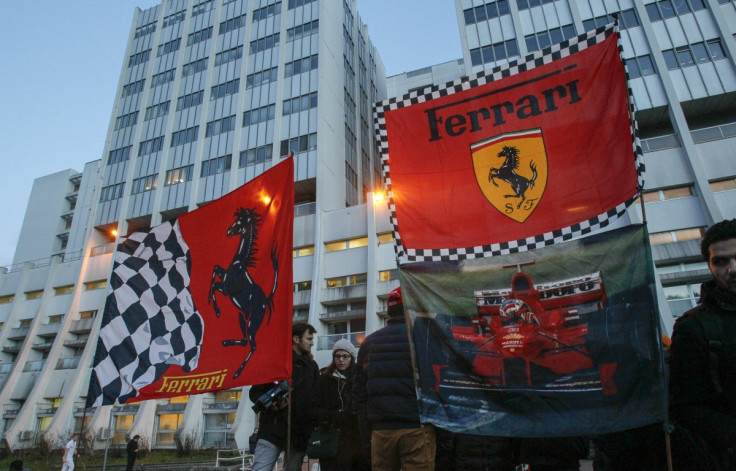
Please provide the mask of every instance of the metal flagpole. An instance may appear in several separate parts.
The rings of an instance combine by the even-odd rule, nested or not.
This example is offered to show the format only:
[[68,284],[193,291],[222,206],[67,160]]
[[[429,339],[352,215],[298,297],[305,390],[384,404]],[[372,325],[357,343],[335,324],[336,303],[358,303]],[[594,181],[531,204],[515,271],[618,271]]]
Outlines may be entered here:
[[111,431],[113,414],[114,406],[111,406],[111,409],[108,423],[106,443],[104,458],[103,463],[102,471],[106,471],[106,465],[111,437]]

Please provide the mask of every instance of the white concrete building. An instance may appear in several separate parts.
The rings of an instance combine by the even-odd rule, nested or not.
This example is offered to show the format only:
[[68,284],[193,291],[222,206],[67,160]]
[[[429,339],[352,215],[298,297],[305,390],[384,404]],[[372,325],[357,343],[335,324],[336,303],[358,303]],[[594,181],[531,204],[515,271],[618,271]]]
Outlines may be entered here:
[[[326,365],[334,340],[347,336],[357,345],[365,334],[382,326],[386,294],[398,284],[390,226],[384,203],[373,204],[372,194],[380,189],[380,159],[375,152],[370,104],[386,97],[461,78],[608,22],[611,14],[620,13],[624,51],[637,107],[647,169],[644,201],[660,283],[663,325],[697,301],[698,286],[709,274],[699,257],[698,238],[711,222],[736,217],[736,71],[736,5],[724,0],[647,1],[643,0],[455,0],[464,57],[386,79],[382,65],[357,14],[355,0],[166,0],[162,5],[135,13],[102,160],[89,163],[80,175],[70,170],[36,180],[13,265],[0,270],[0,403],[4,443],[12,448],[33,446],[34,440],[64,438],[83,421],[99,447],[107,435],[122,443],[126,434],[140,433],[155,447],[174,447],[175,438],[195,437],[199,446],[245,445],[254,425],[248,396],[235,391],[84,411],[83,406],[112,259],[113,228],[123,234],[143,230],[221,196],[269,168],[293,150],[295,155],[294,319],[307,320],[318,328],[316,359]],[[641,207],[630,208],[629,220],[642,221]]]

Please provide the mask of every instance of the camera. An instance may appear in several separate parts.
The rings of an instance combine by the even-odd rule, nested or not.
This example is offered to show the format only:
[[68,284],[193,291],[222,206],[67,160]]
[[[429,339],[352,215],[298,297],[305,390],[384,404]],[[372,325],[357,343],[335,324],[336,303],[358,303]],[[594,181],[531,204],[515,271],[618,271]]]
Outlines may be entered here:
[[252,408],[256,413],[266,410],[270,408],[288,396],[292,389],[289,385],[287,380],[283,380],[275,384],[275,386],[260,396],[255,402]]

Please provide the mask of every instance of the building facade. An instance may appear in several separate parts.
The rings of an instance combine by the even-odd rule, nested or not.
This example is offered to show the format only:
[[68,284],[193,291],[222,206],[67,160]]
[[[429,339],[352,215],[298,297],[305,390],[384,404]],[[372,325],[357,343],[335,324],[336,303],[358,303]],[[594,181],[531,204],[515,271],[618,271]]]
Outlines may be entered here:
[[643,203],[628,210],[628,221],[648,223],[658,276],[662,323],[668,331],[675,317],[697,302],[699,284],[710,276],[699,255],[698,241],[704,229],[715,221],[736,217],[736,42],[736,4],[723,0],[556,0],[455,0],[463,58],[387,78],[358,14],[356,0],[166,0],[162,5],[135,13],[102,160],[89,163],[81,174],[70,170],[36,180],[13,265],[0,270],[0,402],[4,443],[11,448],[30,447],[40,439],[61,440],[82,427],[99,448],[108,436],[118,443],[138,432],[154,447],[165,448],[192,437],[200,447],[245,445],[255,423],[245,392],[236,390],[94,410],[83,409],[116,236],[146,229],[212,201],[258,175],[293,152],[295,161],[294,280],[294,320],[307,320],[318,328],[316,360],[325,366],[335,340],[348,337],[358,346],[364,336],[383,325],[386,294],[399,284],[387,208],[380,200],[380,158],[374,148],[371,103],[467,76],[540,49],[618,18],[647,168]]

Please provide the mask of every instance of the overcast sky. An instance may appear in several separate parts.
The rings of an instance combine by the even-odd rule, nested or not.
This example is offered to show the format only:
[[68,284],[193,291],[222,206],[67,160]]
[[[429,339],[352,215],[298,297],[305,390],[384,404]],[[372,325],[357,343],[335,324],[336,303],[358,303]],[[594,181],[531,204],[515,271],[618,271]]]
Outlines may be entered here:
[[[0,223],[0,266],[10,265],[12,260],[34,178],[71,168],[81,172],[85,163],[101,158],[135,7],[146,9],[162,2],[158,0],[80,0],[68,1],[46,0],[5,0],[0,18],[0,146],[0,199],[4,206]],[[358,0],[359,13],[382,59],[388,76],[460,58],[462,54],[453,0]]]

